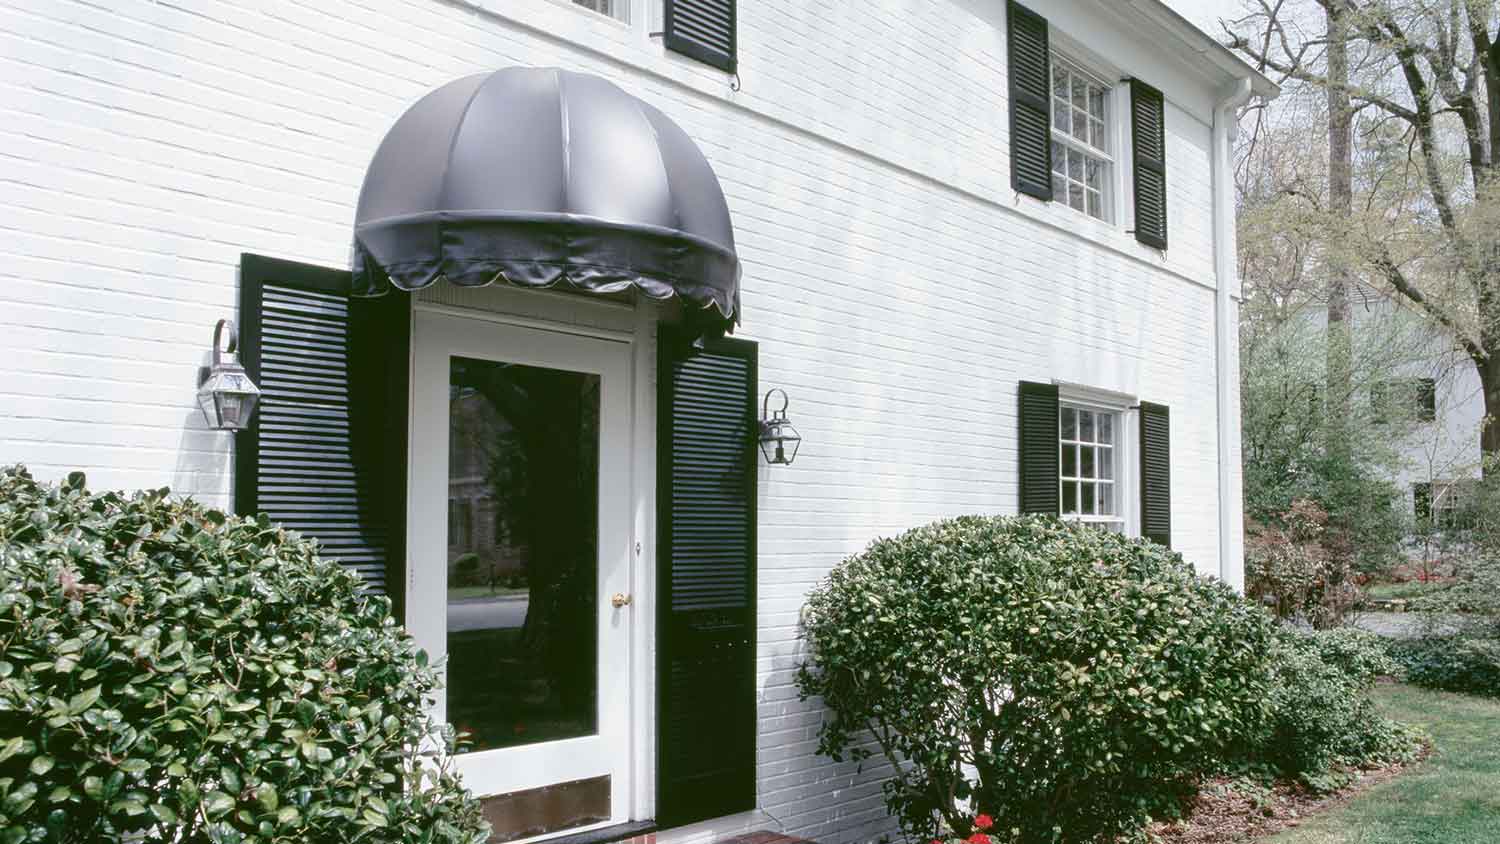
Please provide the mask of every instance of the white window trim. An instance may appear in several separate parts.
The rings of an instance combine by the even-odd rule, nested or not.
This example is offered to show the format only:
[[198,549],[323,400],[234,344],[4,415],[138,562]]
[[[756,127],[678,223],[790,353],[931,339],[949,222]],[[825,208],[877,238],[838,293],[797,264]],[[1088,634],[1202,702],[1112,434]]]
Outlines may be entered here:
[[[1086,516],[1080,514],[1062,515],[1064,519],[1088,523],[1122,522],[1122,535],[1134,538],[1139,537],[1139,489],[1138,398],[1129,394],[1085,385],[1053,380],[1059,391],[1058,405],[1117,414],[1117,429],[1113,448],[1115,460],[1115,484],[1118,515],[1111,517]],[[1054,443],[1060,446],[1060,429]],[[1059,503],[1061,495],[1059,478]]]
[[1117,151],[1113,171],[1115,224],[1121,231],[1133,232],[1135,228],[1132,173],[1134,168],[1132,137],[1129,118],[1131,111],[1130,86],[1124,79],[1110,89],[1111,93],[1109,106],[1119,118],[1111,121],[1108,128]]

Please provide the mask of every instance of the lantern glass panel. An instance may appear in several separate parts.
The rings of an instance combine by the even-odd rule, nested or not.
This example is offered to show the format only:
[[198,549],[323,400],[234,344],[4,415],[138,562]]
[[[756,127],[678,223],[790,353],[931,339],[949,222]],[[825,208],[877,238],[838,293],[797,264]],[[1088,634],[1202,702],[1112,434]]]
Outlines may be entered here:
[[783,447],[786,459],[786,463],[791,464],[794,460],[801,442],[801,438],[796,429],[789,425],[782,425]]
[[199,402],[209,427],[222,430],[239,430],[245,427],[259,398],[259,391],[244,372],[231,370],[214,372],[199,391]]

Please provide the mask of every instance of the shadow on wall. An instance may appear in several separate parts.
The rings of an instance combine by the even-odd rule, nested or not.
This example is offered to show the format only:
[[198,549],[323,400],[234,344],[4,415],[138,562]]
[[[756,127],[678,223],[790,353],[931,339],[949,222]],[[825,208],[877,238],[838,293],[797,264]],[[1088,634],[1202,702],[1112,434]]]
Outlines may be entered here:
[[210,506],[227,509],[231,502],[231,482],[233,451],[233,433],[211,429],[201,411],[195,406],[200,375],[205,372],[212,359],[212,351],[205,351],[200,362],[202,368],[196,368],[191,382],[185,387],[194,407],[182,418],[176,464],[171,477],[170,487],[176,495],[191,497]]

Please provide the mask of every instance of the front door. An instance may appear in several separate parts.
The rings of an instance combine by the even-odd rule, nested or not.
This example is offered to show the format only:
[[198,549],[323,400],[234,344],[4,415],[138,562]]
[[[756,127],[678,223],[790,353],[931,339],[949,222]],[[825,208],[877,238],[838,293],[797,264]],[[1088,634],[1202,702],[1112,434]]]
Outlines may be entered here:
[[436,700],[437,714],[469,737],[455,761],[468,788],[483,798],[498,840],[519,840],[629,821],[631,580],[630,357],[628,343],[418,310],[413,329],[413,423],[410,453],[408,627],[422,647],[445,668],[446,681]]

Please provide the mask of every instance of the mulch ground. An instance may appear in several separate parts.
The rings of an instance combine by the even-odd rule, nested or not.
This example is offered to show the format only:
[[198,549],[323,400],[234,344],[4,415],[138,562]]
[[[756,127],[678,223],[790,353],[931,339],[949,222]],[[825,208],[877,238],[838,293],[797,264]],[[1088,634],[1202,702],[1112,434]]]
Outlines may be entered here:
[[1427,757],[1430,749],[1424,749],[1413,761],[1358,771],[1356,780],[1343,790],[1329,794],[1318,795],[1288,784],[1280,784],[1255,796],[1236,790],[1234,781],[1218,779],[1207,782],[1192,804],[1191,815],[1184,821],[1152,825],[1151,832],[1166,844],[1236,844],[1275,834],[1283,830],[1296,827],[1310,817],[1344,805],[1362,793],[1401,774]]

